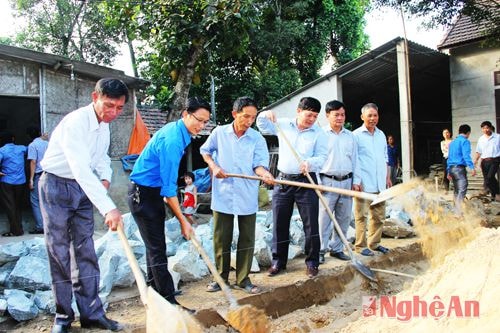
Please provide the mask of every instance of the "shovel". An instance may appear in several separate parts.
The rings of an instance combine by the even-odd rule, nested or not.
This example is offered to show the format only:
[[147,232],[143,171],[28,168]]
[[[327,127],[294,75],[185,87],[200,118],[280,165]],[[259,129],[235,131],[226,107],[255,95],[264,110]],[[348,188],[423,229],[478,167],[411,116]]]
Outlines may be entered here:
[[216,268],[201,245],[193,232],[190,239],[205,262],[214,278],[221,288],[230,304],[230,308],[226,315],[224,316],[227,322],[233,327],[242,333],[264,333],[269,332],[270,326],[268,318],[263,310],[260,310],[250,305],[239,306],[234,296],[218,272]]
[[[368,267],[354,257],[354,254],[338,223],[333,214],[320,190],[315,187],[315,191],[333,223],[336,230],[342,242],[347,249],[349,253],[351,263],[354,268],[364,276],[370,280],[377,281],[377,279],[373,271]],[[294,155],[297,160],[299,164],[302,163],[302,160],[281,129],[278,123],[274,123],[279,133],[283,138],[287,145]],[[306,172],[305,175],[311,184],[312,185],[317,185],[311,177],[309,173]]]
[[136,281],[137,286],[139,290],[141,300],[146,309],[146,332],[151,333],[179,332],[186,333],[201,333],[203,330],[198,322],[189,314],[180,308],[173,305],[166,300],[151,287],[146,285],[144,277],[124,232],[122,227],[118,227],[117,231],[123,247]]

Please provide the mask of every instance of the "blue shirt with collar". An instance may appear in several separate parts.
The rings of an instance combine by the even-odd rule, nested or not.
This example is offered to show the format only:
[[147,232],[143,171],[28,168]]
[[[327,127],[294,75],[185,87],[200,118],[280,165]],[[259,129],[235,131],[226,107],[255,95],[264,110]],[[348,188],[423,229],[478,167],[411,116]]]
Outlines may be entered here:
[[0,182],[2,182],[13,185],[20,185],[26,183],[26,178],[24,164],[25,166],[25,156],[27,151],[27,147],[22,145],[16,145],[13,143],[8,143],[0,148],[0,171],[6,175],[0,177]]
[[[212,156],[216,152],[216,157],[217,165],[227,173],[234,173],[248,175],[254,175],[254,169],[260,166],[267,168],[269,164],[269,154],[265,140],[262,135],[252,128],[247,129],[239,139],[234,131],[233,124],[229,124],[215,128],[206,141],[200,148],[200,153]],[[258,209],[258,190],[259,182],[255,180],[236,178],[231,177],[227,178],[216,178],[214,177],[212,181],[212,196],[211,209],[218,212],[237,215],[248,215],[256,213]]]
[[376,127],[372,135],[364,124],[357,129],[353,133],[356,138],[358,150],[358,161],[354,175],[353,184],[362,185],[363,191],[371,193],[377,193],[386,189],[387,185],[387,167],[388,157],[386,139],[385,133]]
[[451,166],[467,166],[471,169],[474,169],[474,165],[471,158],[471,146],[470,142],[465,135],[461,134],[450,143],[447,164],[447,171],[449,172]]
[[186,148],[191,143],[191,137],[182,119],[169,123],[156,132],[147,144],[137,160],[130,175],[130,180],[139,185],[150,187],[161,187],[160,194],[164,197],[173,197],[177,195],[177,185],[179,164]]

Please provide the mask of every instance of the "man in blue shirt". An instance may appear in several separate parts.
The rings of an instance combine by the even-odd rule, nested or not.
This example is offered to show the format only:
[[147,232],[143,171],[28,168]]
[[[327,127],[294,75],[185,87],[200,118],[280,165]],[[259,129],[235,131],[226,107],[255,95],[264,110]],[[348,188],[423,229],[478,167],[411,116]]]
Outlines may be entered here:
[[0,197],[3,202],[6,211],[10,226],[10,231],[1,235],[4,236],[19,236],[24,234],[22,223],[22,207],[24,188],[26,182],[25,169],[24,167],[27,148],[24,146],[14,144],[14,137],[12,133],[7,132],[2,134],[2,142],[4,146],[0,148]]
[[447,168],[448,178],[453,181],[454,187],[454,197],[456,210],[458,214],[462,214],[462,206],[467,190],[468,184],[466,167],[469,167],[472,171],[471,173],[474,177],[476,173],[471,157],[471,145],[468,139],[471,132],[471,126],[464,124],[459,127],[459,136],[450,143],[447,164]]
[[[238,216],[239,237],[237,245],[236,268],[236,286],[251,294],[260,293],[260,288],[252,284],[248,276],[252,265],[254,250],[256,215],[258,208],[258,191],[259,181],[253,180],[227,177],[226,173],[235,173],[249,175],[255,174],[265,178],[267,183],[272,184],[273,177],[267,169],[269,164],[269,155],[265,140],[259,132],[251,128],[257,115],[257,107],[255,101],[248,97],[240,97],[234,103],[232,113],[234,120],[231,124],[217,127],[210,135],[205,143],[201,146],[200,151],[213,174],[211,207],[213,211],[214,233],[213,241],[216,267],[224,280],[229,281],[231,245],[233,236],[234,215]],[[209,292],[222,290],[216,282],[212,282],[207,288]],[[215,152],[217,156],[216,163],[212,157]]]
[[41,135],[39,127],[29,127],[27,133],[33,140],[28,146],[28,154],[27,159],[28,159],[30,168],[29,173],[29,180],[28,184],[30,191],[30,200],[32,208],[35,225],[34,229],[29,234],[43,234],[43,222],[40,207],[38,187],[39,180],[43,170],[40,164],[40,162],[43,158],[48,146],[48,134]]
[[[328,152],[328,138],[322,129],[315,124],[321,108],[321,103],[313,97],[304,97],[300,100],[297,110],[297,117],[292,119],[278,119],[272,110],[261,112],[257,118],[257,126],[263,132],[278,134],[277,124],[281,130],[278,136],[279,142],[279,155],[278,166],[280,179],[309,183],[305,173],[309,173],[313,181],[317,181],[316,173],[320,171],[327,158]],[[292,186],[275,186],[273,192],[272,208],[273,212],[273,230],[272,265],[268,271],[268,275],[272,277],[282,272],[286,268],[290,238],[289,233],[290,221],[295,203],[297,205],[303,224],[305,236],[306,274],[311,278],[318,274],[320,243],[318,218],[319,206],[319,199],[314,190]],[[285,136],[293,146],[301,160],[300,164],[289,146],[285,141]]]
[[153,287],[159,294],[172,304],[179,304],[175,298],[175,290],[172,277],[168,269],[165,235],[165,219],[166,215],[164,203],[167,203],[180,223],[182,235],[189,240],[192,232],[191,224],[184,218],[177,196],[177,185],[179,165],[186,148],[191,143],[191,136],[199,133],[209,121],[211,106],[201,98],[194,97],[188,99],[186,106],[182,113],[182,118],[175,122],[169,123],[160,129],[148,142],[135,164],[130,176],[131,183],[128,190],[128,205],[138,227],[146,247],[147,273],[147,283]]
[[[387,151],[386,136],[377,126],[379,119],[378,106],[373,103],[368,103],[362,107],[361,118],[364,124],[352,132],[357,139],[358,155],[357,167],[359,167],[359,172],[354,172],[353,187],[354,190],[372,193],[379,193],[392,185],[390,178],[388,167],[388,156]],[[375,251],[385,254],[390,250],[380,245],[382,233],[382,229],[385,218],[385,202],[372,206],[370,201],[363,199],[355,198],[355,223],[356,235],[355,250],[361,254],[367,256],[373,256]]]

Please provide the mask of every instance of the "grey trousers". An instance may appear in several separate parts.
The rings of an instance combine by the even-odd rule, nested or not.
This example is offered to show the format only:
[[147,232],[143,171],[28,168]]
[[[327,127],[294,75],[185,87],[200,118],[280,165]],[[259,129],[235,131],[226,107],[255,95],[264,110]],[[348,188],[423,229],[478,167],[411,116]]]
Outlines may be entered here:
[[62,178],[48,173],[43,173],[39,180],[40,202],[46,243],[52,280],[52,288],[56,305],[55,323],[66,325],[71,323],[74,319],[74,312],[71,307],[73,292],[80,314],[80,319],[96,320],[105,314],[98,294],[99,284],[99,267],[92,237],[94,230],[93,205],[75,180]]
[[[323,195],[340,227],[344,236],[345,236],[351,220],[353,200],[352,197],[330,192],[325,192]],[[321,251],[325,251],[340,252],[344,250],[344,246],[326,210],[321,203],[319,206],[319,226],[321,247]],[[326,186],[334,187],[351,190],[352,186],[352,178],[342,181],[337,181],[331,178],[320,175],[322,184]]]

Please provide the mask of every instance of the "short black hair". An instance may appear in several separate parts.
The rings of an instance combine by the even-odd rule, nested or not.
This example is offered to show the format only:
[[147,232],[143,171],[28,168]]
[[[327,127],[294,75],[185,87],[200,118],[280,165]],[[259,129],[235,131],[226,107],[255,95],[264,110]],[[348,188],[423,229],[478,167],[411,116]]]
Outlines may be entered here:
[[483,121],[481,124],[481,128],[485,126],[487,126],[491,129],[495,129],[494,128],[491,122],[489,121]]
[[325,106],[325,111],[327,114],[331,112],[329,111],[335,111],[341,109],[339,108],[344,108],[345,110],[345,106],[341,101],[335,100],[331,100],[333,101],[329,101]]
[[312,97],[302,97],[300,101],[298,107],[300,109],[314,112],[319,113],[321,109],[321,105],[320,101]]
[[125,102],[128,102],[129,96],[129,92],[127,87],[124,82],[118,79],[112,78],[103,78],[96,82],[95,90],[98,94],[110,97],[111,98],[119,98],[125,95]]
[[252,106],[258,109],[258,107],[255,101],[250,97],[246,96],[241,96],[243,97],[238,97],[233,104],[233,111],[240,112],[241,112],[243,108],[248,106]]
[[32,140],[36,138],[41,136],[41,131],[39,126],[29,126],[26,131],[26,133]]
[[193,182],[195,181],[195,177],[193,173],[188,171],[189,172],[185,172],[183,178],[187,176],[191,178]]
[[471,132],[471,128],[470,126],[466,124],[462,124],[461,126],[460,124],[459,130],[459,134],[466,134]]
[[197,111],[197,110],[201,108],[206,109],[210,114],[211,110],[211,107],[209,103],[202,98],[200,97],[194,96],[196,97],[191,97],[187,99],[184,110],[188,112],[189,113],[193,113]]

